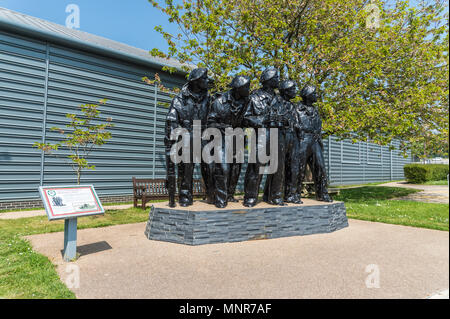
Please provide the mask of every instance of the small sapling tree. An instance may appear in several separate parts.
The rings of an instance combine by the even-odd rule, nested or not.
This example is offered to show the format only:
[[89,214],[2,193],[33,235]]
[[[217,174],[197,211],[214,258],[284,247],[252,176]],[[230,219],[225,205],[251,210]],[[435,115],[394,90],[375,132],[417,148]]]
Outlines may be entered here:
[[[81,115],[66,113],[66,117],[70,122],[66,125],[66,129],[54,127],[50,130],[59,132],[64,137],[59,143],[53,144],[36,142],[33,146],[48,154],[65,159],[76,174],[78,186],[80,183],[83,169],[95,170],[95,166],[89,164],[88,159],[92,151],[106,143],[112,136],[110,130],[114,125],[111,123],[112,119],[108,118],[104,122],[100,117],[99,107],[108,101],[104,99],[97,104],[84,104],[80,106],[81,110]],[[54,152],[61,149],[69,150],[69,154],[62,157]]]

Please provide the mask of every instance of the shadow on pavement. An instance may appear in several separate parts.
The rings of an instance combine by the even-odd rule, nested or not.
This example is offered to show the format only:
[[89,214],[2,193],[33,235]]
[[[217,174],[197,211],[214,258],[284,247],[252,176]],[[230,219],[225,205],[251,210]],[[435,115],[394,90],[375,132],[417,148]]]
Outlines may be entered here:
[[[80,246],[77,246],[77,251],[80,255],[80,257],[108,250],[112,249],[112,247],[105,241],[100,241],[102,242],[91,243],[93,244],[88,244]],[[61,250],[61,254],[63,255],[63,250]]]

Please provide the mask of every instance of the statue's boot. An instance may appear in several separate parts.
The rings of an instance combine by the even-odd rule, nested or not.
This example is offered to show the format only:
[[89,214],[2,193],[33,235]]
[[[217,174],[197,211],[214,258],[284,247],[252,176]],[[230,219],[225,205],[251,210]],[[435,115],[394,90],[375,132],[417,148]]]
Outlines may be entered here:
[[324,192],[322,196],[321,196],[319,200],[321,201],[328,202],[333,202],[333,200],[328,193],[329,192]]
[[240,201],[235,198],[233,197],[235,196],[231,196],[229,197],[228,197],[227,201],[230,202],[235,202],[235,203]]
[[189,191],[187,190],[182,190],[184,189],[180,190],[179,198],[179,202],[180,206],[185,207],[192,205],[191,203],[191,199],[189,195]]
[[289,203],[293,203],[294,201],[294,197],[291,195],[288,196],[284,198],[284,202]]
[[271,201],[272,206],[273,205],[281,206],[285,206],[288,205],[284,203],[282,199],[278,199]]
[[181,207],[187,207],[191,205],[189,201],[183,201],[181,199],[179,203]]
[[300,196],[299,195],[295,195],[294,194],[292,203],[297,204],[303,204],[303,201],[302,201]]
[[328,192],[327,187],[327,181],[326,176],[327,175],[323,174],[321,179],[316,179],[316,181],[315,181],[318,185],[318,187],[316,187],[316,198],[318,201],[329,202],[333,202],[333,201]]
[[256,206],[257,202],[257,199],[253,198],[247,198],[249,199],[244,199],[243,205],[246,207],[252,207]]

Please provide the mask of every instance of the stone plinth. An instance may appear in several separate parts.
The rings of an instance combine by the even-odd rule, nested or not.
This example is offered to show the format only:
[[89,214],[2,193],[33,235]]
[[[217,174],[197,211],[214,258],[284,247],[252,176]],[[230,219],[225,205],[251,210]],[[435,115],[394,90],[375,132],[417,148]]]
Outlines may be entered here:
[[285,206],[274,206],[262,203],[252,208],[245,207],[240,203],[231,203],[224,209],[220,209],[202,202],[195,202],[194,205],[186,208],[182,207],[170,208],[167,203],[155,203],[151,208],[145,234],[148,239],[191,245],[197,245],[265,239],[333,232],[348,226],[345,206],[343,202],[324,203],[313,200],[304,199],[304,204],[300,205],[292,204]]

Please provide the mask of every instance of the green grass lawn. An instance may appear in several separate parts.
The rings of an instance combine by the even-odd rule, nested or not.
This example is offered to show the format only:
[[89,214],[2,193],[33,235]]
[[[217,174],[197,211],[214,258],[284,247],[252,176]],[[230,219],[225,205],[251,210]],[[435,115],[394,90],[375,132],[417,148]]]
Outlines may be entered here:
[[[74,294],[60,281],[54,266],[47,257],[34,252],[30,244],[22,236],[63,231],[64,227],[64,221],[48,221],[46,216],[11,220],[0,220],[0,298],[75,298]],[[394,198],[404,196],[419,191],[414,189],[373,186],[366,186],[358,188],[341,189],[340,195],[335,197],[335,200],[345,201],[349,218],[435,229],[449,231],[449,205],[443,204],[430,204],[405,201],[388,200]],[[78,229],[92,228],[134,223],[147,221],[149,210],[145,210],[131,208],[124,210],[110,210],[103,216],[93,216],[78,219]]]
[[[29,211],[44,210],[44,207],[38,207],[36,208],[15,209],[4,209],[0,210],[0,214],[3,213],[12,212],[25,211]],[[118,202],[114,203],[104,203],[103,205],[104,207],[122,205],[126,205],[133,204],[133,202]]]
[[356,219],[394,224],[409,226],[420,227],[448,231],[449,229],[449,204],[424,203],[401,200],[391,200],[389,199],[405,196],[412,193],[419,192],[419,190],[393,187],[365,186],[360,188],[342,189],[339,196],[335,196],[336,200],[344,201],[346,205],[348,217]]
[[446,180],[441,180],[439,181],[429,181],[424,183],[424,185],[446,185],[444,186],[448,185],[448,181]]

